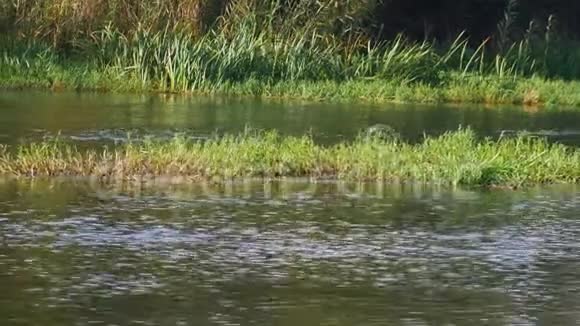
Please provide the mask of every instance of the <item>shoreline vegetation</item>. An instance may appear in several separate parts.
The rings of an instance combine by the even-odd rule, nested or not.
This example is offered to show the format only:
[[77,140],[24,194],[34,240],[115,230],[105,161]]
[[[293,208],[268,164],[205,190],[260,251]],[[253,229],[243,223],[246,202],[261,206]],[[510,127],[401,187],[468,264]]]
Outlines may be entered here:
[[179,0],[176,7],[154,7],[174,3],[132,5],[126,0],[81,1],[30,0],[8,2],[0,7],[0,28],[5,30],[0,41],[0,88],[26,88],[89,91],[194,93],[275,97],[320,100],[350,100],[382,102],[521,104],[535,106],[580,106],[580,50],[580,43],[559,30],[553,16],[537,22],[542,28],[519,28],[519,4],[516,0],[508,1],[489,36],[479,41],[466,32],[458,32],[454,38],[417,40],[401,35],[381,39],[372,15],[378,3],[367,0],[337,2],[333,0],[310,1],[256,0],[205,1],[199,0]]
[[426,137],[421,144],[407,144],[390,130],[369,134],[362,134],[356,140],[326,147],[315,144],[310,136],[296,137],[282,136],[274,132],[249,130],[237,136],[229,135],[200,141],[178,136],[170,141],[147,140],[139,143],[127,143],[118,147],[82,150],[72,144],[56,139],[12,147],[0,147],[0,175],[11,177],[42,177],[65,176],[95,177],[102,181],[139,180],[174,177],[190,180],[218,182],[248,178],[280,179],[285,178],[308,178],[314,180],[374,181],[389,183],[419,183],[452,186],[456,185],[515,188],[531,185],[580,182],[580,150],[560,144],[552,144],[543,139],[524,135],[496,140],[478,139],[470,129],[456,130],[437,137]]

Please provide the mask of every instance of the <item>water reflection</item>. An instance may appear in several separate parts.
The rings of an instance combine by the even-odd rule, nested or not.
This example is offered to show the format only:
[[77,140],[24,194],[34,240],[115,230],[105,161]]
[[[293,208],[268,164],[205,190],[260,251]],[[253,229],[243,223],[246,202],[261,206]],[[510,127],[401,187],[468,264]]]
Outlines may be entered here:
[[228,184],[127,184],[101,185],[85,180],[0,180],[0,313],[6,324],[45,325],[79,324],[217,325],[435,325],[576,324],[580,284],[578,247],[580,194],[575,187],[537,188],[523,192],[444,190],[412,185],[392,187],[378,184],[280,182],[268,183],[248,181]]
[[497,136],[503,131],[510,132],[524,130],[540,133],[552,140],[572,144],[580,144],[580,109],[546,109],[530,112],[518,107],[447,106],[401,105],[388,104],[378,105],[345,103],[335,104],[291,101],[261,100],[249,98],[114,95],[63,93],[58,94],[37,92],[0,92],[0,143],[14,143],[22,139],[36,139],[59,133],[75,141],[92,144],[103,142],[111,143],[125,140],[129,131],[134,138],[149,136],[163,138],[170,137],[177,133],[184,133],[193,137],[206,137],[214,133],[240,133],[247,125],[261,129],[276,129],[285,134],[298,135],[312,133],[316,140],[323,143],[331,143],[353,138],[361,129],[377,124],[388,124],[411,141],[420,141],[425,133],[434,135],[470,125],[479,135]]

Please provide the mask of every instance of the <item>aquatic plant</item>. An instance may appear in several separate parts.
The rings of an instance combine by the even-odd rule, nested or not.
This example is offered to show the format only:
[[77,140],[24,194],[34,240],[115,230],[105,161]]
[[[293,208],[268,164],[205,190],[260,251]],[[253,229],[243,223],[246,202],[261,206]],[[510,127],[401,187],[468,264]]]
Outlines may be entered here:
[[427,137],[421,144],[408,144],[395,137],[375,137],[364,135],[353,141],[327,147],[316,144],[309,136],[297,137],[282,136],[275,132],[248,131],[238,136],[228,135],[200,141],[191,140],[178,136],[171,141],[148,140],[140,143],[128,143],[116,148],[81,150],[72,144],[57,140],[26,144],[0,151],[0,174],[25,177],[50,176],[92,176],[107,180],[153,178],[163,176],[176,176],[180,178],[217,181],[235,178],[261,177],[265,178],[306,177],[314,179],[331,179],[369,181],[430,183],[446,185],[497,185],[514,187],[533,184],[566,182],[575,183],[580,181],[580,151],[560,144],[551,144],[540,138],[522,135],[498,140],[478,139],[472,131],[468,129],[450,132],[438,137]]

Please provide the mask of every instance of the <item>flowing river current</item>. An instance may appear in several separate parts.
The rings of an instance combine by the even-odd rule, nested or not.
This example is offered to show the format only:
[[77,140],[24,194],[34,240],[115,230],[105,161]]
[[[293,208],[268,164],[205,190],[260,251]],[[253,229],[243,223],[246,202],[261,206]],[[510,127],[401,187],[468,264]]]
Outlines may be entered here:
[[[249,180],[222,184],[157,182],[104,184],[81,178],[21,179],[0,178],[0,325],[345,325],[580,325],[580,187],[558,185],[517,191],[439,188],[415,185],[360,184],[295,180],[268,182]],[[124,140],[126,130],[157,137],[170,137],[173,132],[187,132],[196,137],[205,137],[216,130],[235,133],[249,124],[260,128],[276,128],[287,135],[311,132],[317,141],[330,143],[355,137],[357,130],[376,123],[389,124],[413,142],[424,133],[433,134],[470,125],[480,134],[492,136],[503,130],[549,131],[554,141],[579,144],[580,114],[564,110],[529,112],[518,109],[431,107],[361,107],[315,104],[286,104],[224,99],[169,99],[142,97],[8,92],[0,94],[0,142],[11,145],[59,133],[86,146]]]
[[580,145],[580,110],[563,108],[538,109],[515,107],[450,106],[355,104],[351,103],[337,104],[289,102],[227,98],[193,98],[169,96],[152,96],[27,92],[0,92],[0,144],[34,140],[59,134],[65,138],[92,146],[98,143],[112,143],[126,140],[128,132],[132,139],[148,136],[159,138],[170,138],[176,133],[183,133],[199,139],[217,133],[239,133],[247,127],[262,129],[275,129],[284,134],[296,135],[311,134],[317,142],[328,144],[352,139],[362,130],[377,124],[389,125],[409,141],[420,141],[425,134],[436,135],[463,127],[470,127],[480,135],[495,137],[503,133],[512,133],[524,130],[570,145]]

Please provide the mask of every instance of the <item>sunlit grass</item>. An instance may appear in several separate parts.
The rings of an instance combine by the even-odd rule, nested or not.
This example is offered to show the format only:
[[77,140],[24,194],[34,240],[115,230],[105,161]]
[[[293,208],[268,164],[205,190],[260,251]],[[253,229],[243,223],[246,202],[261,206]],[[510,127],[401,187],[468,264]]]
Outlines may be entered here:
[[[329,22],[335,13],[329,1],[298,1],[291,8],[278,1],[229,1],[220,18],[207,11],[218,21],[202,33],[194,31],[183,24],[173,24],[174,20],[196,18],[210,2],[202,0],[176,2],[177,8],[168,3],[137,4],[127,1],[90,2],[98,10],[85,12],[95,23],[80,27],[77,9],[89,5],[80,1],[32,0],[14,12],[22,17],[16,27],[23,34],[6,34],[0,41],[0,88],[35,88],[135,92],[205,93],[297,98],[319,100],[360,100],[378,102],[445,102],[510,103],[532,105],[580,105],[580,84],[574,80],[580,78],[580,44],[547,33],[544,38],[525,37],[519,41],[504,42],[497,50],[488,39],[475,48],[464,33],[448,44],[409,41],[403,35],[387,41],[376,40],[355,28],[355,20],[343,20],[344,33],[336,32]],[[349,10],[363,16],[372,12],[373,2],[347,2]],[[128,16],[114,16],[121,6],[142,16],[142,22],[134,21]],[[53,21],[53,14],[71,19]],[[191,16],[180,16],[187,7]],[[59,41],[49,42],[52,34]],[[57,31],[50,28],[61,23]]]
[[73,145],[56,140],[23,145],[17,148],[0,150],[0,174],[15,176],[94,176],[107,179],[152,178],[163,176],[175,176],[194,179],[217,180],[258,177],[271,178],[294,177],[366,181],[405,182],[429,183],[447,185],[486,185],[517,186],[548,183],[575,183],[580,181],[580,154],[578,150],[557,144],[551,144],[541,139],[522,136],[495,141],[489,140],[478,140],[470,129],[446,133],[439,137],[429,137],[419,144],[408,144],[395,137],[385,138],[361,136],[354,141],[326,147],[314,143],[310,137],[286,137],[273,132],[249,132],[236,136],[228,136],[200,141],[194,141],[179,137],[167,142],[149,140],[141,143],[130,143],[115,149],[80,151]]
[[472,51],[460,38],[446,50],[441,50],[428,43],[411,43],[401,37],[389,42],[371,45],[366,48],[345,49],[343,44],[336,40],[307,40],[304,35],[288,36],[284,39],[278,39],[264,32],[239,30],[233,35],[216,32],[210,33],[201,38],[193,39],[182,33],[166,32],[153,33],[143,30],[128,38],[114,31],[105,30],[95,36],[95,41],[82,49],[80,54],[65,56],[51,47],[36,42],[4,41],[5,47],[0,52],[0,88],[31,88],[129,92],[165,92],[244,95],[268,97],[284,97],[317,100],[350,100],[380,102],[419,102],[430,103],[453,102],[541,105],[580,105],[580,83],[548,77],[523,49],[509,51],[506,55],[488,59],[483,49]]

